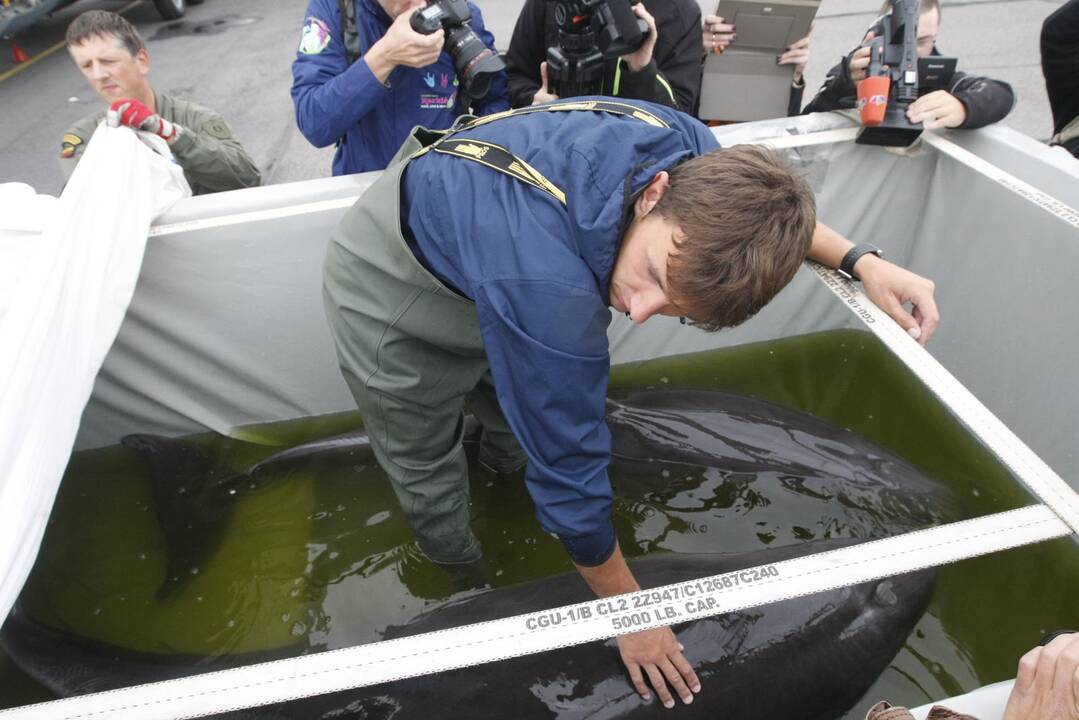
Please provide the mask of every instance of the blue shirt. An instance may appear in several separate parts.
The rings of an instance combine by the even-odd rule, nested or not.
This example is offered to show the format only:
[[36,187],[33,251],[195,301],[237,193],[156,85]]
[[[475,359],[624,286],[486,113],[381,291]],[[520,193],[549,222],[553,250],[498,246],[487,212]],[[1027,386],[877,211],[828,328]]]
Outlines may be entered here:
[[[458,116],[468,111],[468,103],[461,96],[452,56],[444,51],[435,64],[421,69],[399,66],[390,73],[386,86],[379,82],[362,56],[349,67],[343,39],[343,25],[337,0],[310,0],[300,43],[293,65],[292,98],[300,131],[317,148],[339,143],[333,161],[333,175],[338,175],[384,169],[413,127],[420,125],[433,129],[448,128]],[[376,0],[354,0],[361,53],[371,48],[386,33],[392,21]],[[503,72],[494,77],[486,97],[473,103],[472,113],[482,115],[509,109],[507,77]],[[490,49],[494,49],[494,38],[484,27],[480,10],[470,2],[473,29]]]
[[606,329],[610,321],[608,287],[631,201],[658,172],[671,169],[683,160],[719,148],[714,136],[700,122],[676,110],[640,101],[623,101],[646,109],[665,120],[671,128],[658,127],[635,118],[588,111],[538,113],[506,118],[454,136],[480,138],[505,147],[567,193],[566,205],[534,187],[471,160],[430,152],[409,164],[402,185],[402,216],[418,259],[436,275],[476,303],[484,345],[502,410],[530,460],[525,478],[543,528],[560,536],[574,562],[592,567],[605,561],[614,549],[611,487],[607,474],[611,441],[604,419],[610,361]]

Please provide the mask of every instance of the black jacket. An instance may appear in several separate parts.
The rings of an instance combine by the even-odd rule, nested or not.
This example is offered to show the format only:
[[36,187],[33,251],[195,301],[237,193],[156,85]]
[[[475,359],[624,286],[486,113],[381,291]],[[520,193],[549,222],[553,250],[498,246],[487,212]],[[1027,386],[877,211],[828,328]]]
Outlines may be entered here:
[[[1041,50],[1042,66],[1053,117],[1055,135],[1060,133],[1079,116],[1079,0],[1070,0],[1044,20],[1041,36]],[[1079,136],[1060,143],[1075,156],[1079,158]]]
[[[645,7],[655,18],[658,36],[652,63],[634,74],[621,60],[607,60],[604,69],[603,94],[655,102],[689,112],[694,108],[699,90],[701,53],[701,12],[695,0],[644,0]],[[540,85],[540,64],[546,60],[546,48],[558,44],[557,27],[553,22],[553,0],[526,0],[515,27],[506,57],[511,103],[515,108],[530,105]],[[547,5],[551,5],[552,21],[547,21]]]
[[[971,129],[981,127],[1000,121],[1010,112],[1015,102],[1014,91],[1008,83],[983,76],[975,76],[957,70],[947,91],[962,102],[967,112],[966,121],[959,127]],[[818,93],[804,109],[803,114],[840,109],[851,109],[856,107],[856,86],[849,74],[849,55],[829,71]],[[935,46],[931,54],[940,56]],[[923,88],[921,95],[931,91]]]

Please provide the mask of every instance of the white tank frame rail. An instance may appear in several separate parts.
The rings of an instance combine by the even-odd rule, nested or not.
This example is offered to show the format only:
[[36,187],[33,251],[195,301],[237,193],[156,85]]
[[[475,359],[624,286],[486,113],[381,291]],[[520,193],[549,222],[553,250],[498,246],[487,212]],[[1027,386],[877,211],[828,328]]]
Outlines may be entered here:
[[[811,262],[815,275],[857,317],[1044,503],[791,560],[634,593],[416,636],[290,659],[0,711],[2,720],[33,718],[76,720],[99,718],[143,720],[190,718],[262,706],[500,660],[613,637],[619,634],[731,612],[1079,533],[1079,496],[954,377],[852,284],[831,270]],[[929,132],[926,142],[991,178],[1075,227],[1075,210]],[[844,129],[758,142],[776,147],[795,147],[851,140],[855,131]],[[206,221],[216,227],[233,223],[233,217]],[[346,206],[348,198],[327,202]],[[236,216],[242,223],[255,213]],[[318,202],[309,211],[327,209]],[[154,234],[170,233],[167,225]]]
[[800,558],[605,599],[405,638],[301,657],[33,705],[0,712],[4,720],[44,719],[57,720],[159,720],[191,718],[284,702],[526,655],[603,639],[630,632],[698,619],[869,581],[1069,535],[1072,530],[1044,504],[1028,507]]

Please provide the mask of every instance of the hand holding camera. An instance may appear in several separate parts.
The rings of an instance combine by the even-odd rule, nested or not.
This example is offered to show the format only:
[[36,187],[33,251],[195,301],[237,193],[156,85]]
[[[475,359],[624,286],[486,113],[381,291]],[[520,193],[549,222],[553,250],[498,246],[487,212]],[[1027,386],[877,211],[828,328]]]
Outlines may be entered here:
[[651,62],[658,35],[654,17],[648,12],[642,3],[632,5],[632,12],[647,24],[648,30],[642,45],[635,52],[623,56],[623,60],[627,63],[631,71],[638,72]]
[[419,33],[412,29],[410,22],[411,13],[406,12],[397,16],[385,35],[374,44],[365,56],[369,67],[379,80],[385,83],[393,69],[399,65],[416,68],[425,67],[435,63],[442,51],[445,40],[445,33],[441,28],[430,34]]
[[426,4],[410,15],[409,22],[411,29],[417,33],[444,38],[444,49],[452,56],[463,96],[474,99],[481,99],[487,95],[492,79],[507,68],[498,53],[487,46],[471,27],[471,10],[466,0],[426,0]]

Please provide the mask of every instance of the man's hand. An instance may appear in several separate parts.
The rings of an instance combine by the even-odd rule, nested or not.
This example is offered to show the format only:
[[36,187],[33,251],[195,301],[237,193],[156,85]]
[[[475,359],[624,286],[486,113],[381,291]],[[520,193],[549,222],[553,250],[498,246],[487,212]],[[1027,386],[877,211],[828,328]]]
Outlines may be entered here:
[[705,18],[702,37],[703,50],[706,55],[713,52],[721,53],[732,43],[736,36],[734,25],[726,22],[722,16],[710,15]]
[[794,70],[793,81],[800,84],[810,55],[810,38],[812,34],[815,23],[811,23],[809,33],[804,37],[787,48],[785,52],[777,57],[777,64],[782,65],[794,65]]
[[633,53],[623,56],[631,71],[638,72],[651,62],[658,35],[654,17],[647,11],[642,2],[632,6],[633,12],[647,23],[649,30],[647,37],[641,47]]
[[435,63],[441,53],[445,40],[445,32],[441,28],[428,36],[412,30],[410,23],[411,9],[398,15],[384,36],[373,45],[365,56],[368,66],[380,81],[385,83],[393,69],[399,65],[416,68],[426,67]]
[[1016,681],[1007,702],[1003,720],[1079,720],[1079,632],[1059,636],[1043,647],[1039,646],[1027,653],[1020,659]]
[[532,105],[537,105],[560,99],[558,96],[549,91],[548,68],[547,62],[543,62],[540,67],[540,71],[542,84],[540,89],[536,93],[533,98]]
[[946,128],[955,128],[963,124],[967,118],[966,108],[960,100],[944,90],[938,90],[922,96],[910,105],[907,110],[907,117],[913,123],[922,122],[925,129]]
[[[646,701],[651,699],[650,683],[665,706],[669,708],[674,706],[674,700],[667,686],[668,681],[685,704],[692,702],[693,694],[701,690],[700,681],[683,654],[682,648],[670,628],[664,627],[620,636],[617,640],[622,658],[637,692]],[[605,562],[597,566],[576,566],[582,577],[599,598],[640,590],[617,544],[613,552]]]
[[693,702],[693,693],[699,692],[701,688],[699,680],[683,653],[683,648],[669,627],[665,627],[618,636],[617,640],[622,659],[628,670],[634,687],[643,700],[648,701],[652,698],[649,685],[654,688],[660,700],[666,708],[673,708],[676,703],[667,686],[667,682],[686,705]]
[[862,45],[851,54],[848,65],[849,73],[852,82],[856,84],[866,78],[871,60],[871,51],[869,44],[876,36],[871,30],[866,35],[863,40]]
[[154,133],[161,137],[170,144],[176,140],[180,133],[180,126],[174,124],[165,119],[137,100],[130,98],[123,98],[113,102],[106,114],[106,122],[111,127],[125,126]]
[[[934,298],[935,283],[870,253],[860,257],[854,267],[855,275],[861,279],[866,295],[921,344],[925,345],[931,338],[939,323],[940,317]],[[910,313],[905,308],[907,302],[913,306]]]

